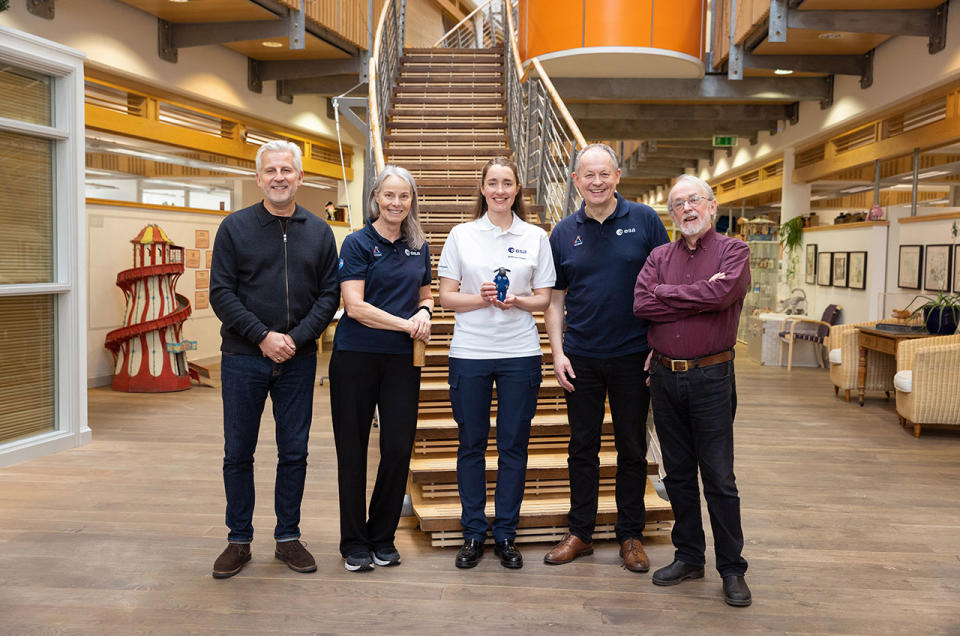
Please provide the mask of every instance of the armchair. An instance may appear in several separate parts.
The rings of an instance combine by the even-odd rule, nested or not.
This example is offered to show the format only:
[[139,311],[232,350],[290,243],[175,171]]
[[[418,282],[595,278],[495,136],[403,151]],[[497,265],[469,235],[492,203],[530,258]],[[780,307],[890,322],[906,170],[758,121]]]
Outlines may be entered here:
[[919,437],[922,425],[929,424],[954,425],[960,426],[960,335],[907,340],[899,343],[897,359],[898,368],[894,380],[896,391],[896,407],[902,426],[913,425],[914,436]]
[[818,366],[823,368],[824,364],[821,349],[829,335],[830,329],[837,321],[842,307],[832,304],[826,307],[820,321],[808,318],[790,317],[783,320],[779,334],[780,341],[779,358],[779,363],[782,367],[784,344],[788,344],[788,371],[792,369],[793,350],[795,342],[809,342],[814,345]]
[[[830,379],[834,386],[836,396],[842,390],[845,394],[846,401],[850,402],[851,392],[858,388],[858,362],[859,352],[857,327],[875,327],[876,321],[863,322],[835,325],[830,328],[829,347]],[[867,350],[867,374],[864,389],[872,391],[885,391],[888,398],[894,389],[893,379],[896,369],[894,357],[877,351]]]

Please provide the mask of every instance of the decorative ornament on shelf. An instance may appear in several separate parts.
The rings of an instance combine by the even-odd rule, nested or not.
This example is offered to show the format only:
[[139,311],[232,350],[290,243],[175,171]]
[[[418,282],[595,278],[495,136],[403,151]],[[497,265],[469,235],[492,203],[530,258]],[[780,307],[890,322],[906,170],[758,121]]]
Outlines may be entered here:
[[874,221],[878,221],[883,219],[884,215],[884,211],[879,204],[874,204],[869,212],[869,220]]

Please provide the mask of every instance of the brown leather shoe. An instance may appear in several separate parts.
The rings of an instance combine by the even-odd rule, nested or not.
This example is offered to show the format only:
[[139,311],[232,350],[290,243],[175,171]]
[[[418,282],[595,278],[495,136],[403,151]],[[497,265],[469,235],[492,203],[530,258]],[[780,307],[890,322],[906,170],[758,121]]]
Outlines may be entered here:
[[277,542],[275,554],[276,558],[286,563],[290,569],[303,573],[314,572],[317,568],[314,557],[310,554],[299,540],[293,540],[291,541]]
[[250,544],[243,544],[229,543],[227,547],[219,556],[216,560],[213,568],[212,577],[220,579],[231,577],[240,572],[242,568],[251,558]]
[[635,538],[628,538],[622,542],[619,555],[623,559],[625,567],[631,571],[643,573],[649,571],[650,565],[649,559],[643,548],[640,540]]
[[567,533],[561,541],[553,547],[553,549],[545,555],[544,562],[547,564],[555,565],[568,563],[578,557],[593,554],[593,547],[592,543],[587,543],[571,533]]

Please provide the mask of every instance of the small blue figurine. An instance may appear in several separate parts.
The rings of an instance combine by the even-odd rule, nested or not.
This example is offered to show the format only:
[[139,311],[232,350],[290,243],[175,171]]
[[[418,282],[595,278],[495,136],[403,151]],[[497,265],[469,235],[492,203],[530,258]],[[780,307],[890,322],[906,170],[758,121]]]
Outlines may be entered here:
[[496,270],[496,275],[493,280],[497,288],[497,300],[504,303],[506,296],[509,285],[509,280],[506,273],[511,270],[501,267]]

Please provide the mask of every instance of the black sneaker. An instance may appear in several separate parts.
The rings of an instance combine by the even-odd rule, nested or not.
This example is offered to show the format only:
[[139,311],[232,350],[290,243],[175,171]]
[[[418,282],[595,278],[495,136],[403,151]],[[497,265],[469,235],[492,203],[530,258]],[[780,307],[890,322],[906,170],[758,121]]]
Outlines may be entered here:
[[399,565],[401,562],[401,558],[398,552],[393,546],[372,550],[370,556],[376,565],[386,567]]
[[374,564],[369,553],[362,552],[349,555],[344,560],[344,566],[347,571],[357,572],[364,571],[369,571],[374,569]]

